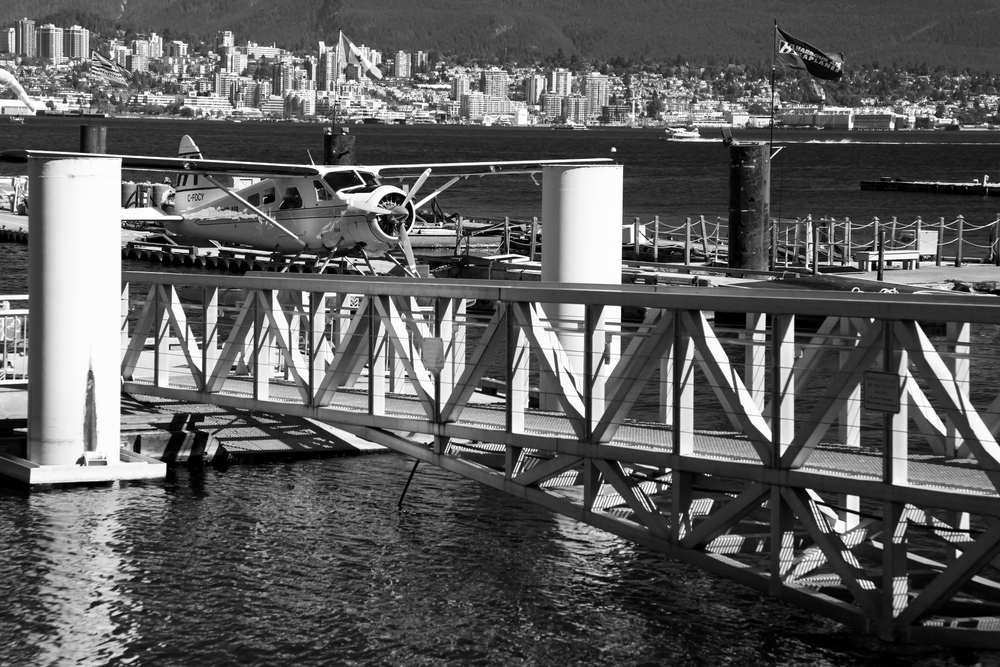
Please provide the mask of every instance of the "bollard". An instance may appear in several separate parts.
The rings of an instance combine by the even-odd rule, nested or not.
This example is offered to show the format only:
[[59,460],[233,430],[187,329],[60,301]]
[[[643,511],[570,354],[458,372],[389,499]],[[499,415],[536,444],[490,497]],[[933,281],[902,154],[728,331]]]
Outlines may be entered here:
[[963,251],[964,218],[961,214],[957,219],[957,242],[955,264],[956,267],[962,267]]
[[884,277],[884,263],[885,241],[885,231],[881,230],[877,238],[878,244],[878,258],[877,281],[883,281]]
[[915,246],[914,250],[918,252],[917,259],[914,266],[919,269],[921,264],[920,259],[920,249],[922,225],[922,220],[921,216],[917,216],[915,222],[915,238],[914,242]]
[[529,257],[530,261],[536,261],[536,254],[538,230],[538,218],[533,216],[531,226],[531,231],[529,251]]
[[653,259],[654,263],[658,263],[658,244],[660,232],[659,233],[660,225],[659,217],[657,214],[654,218],[654,229],[653,252]]
[[845,217],[844,228],[844,252],[841,260],[842,266],[846,266],[849,263],[853,256],[853,236],[852,223],[849,217]]
[[937,266],[941,266],[943,259],[944,237],[945,227],[945,221],[944,217],[939,217],[939,227],[938,242],[935,262]]
[[692,240],[691,235],[691,217],[686,217],[684,253],[684,265],[688,267],[691,263]]

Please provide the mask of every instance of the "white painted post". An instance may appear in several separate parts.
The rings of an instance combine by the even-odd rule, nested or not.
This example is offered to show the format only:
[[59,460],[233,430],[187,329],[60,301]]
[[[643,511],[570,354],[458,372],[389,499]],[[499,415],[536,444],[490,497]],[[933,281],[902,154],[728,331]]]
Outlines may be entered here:
[[[543,170],[543,221],[545,241],[542,245],[542,282],[621,285],[621,243],[620,232],[623,213],[623,168],[620,164],[595,166],[546,166]],[[579,334],[579,324],[585,321],[584,306],[577,304],[544,304],[544,310],[556,329],[564,329],[558,335],[566,353],[577,372],[582,373],[585,367],[583,356],[585,348],[584,337]],[[617,324],[609,324],[620,322],[620,308],[605,308],[595,327],[592,360],[595,378],[605,377],[617,358]],[[555,388],[541,382],[542,395],[540,404],[543,409],[558,409],[558,404],[553,404]],[[593,382],[593,401],[596,414],[604,404],[603,380]],[[612,335],[614,343],[606,348],[605,343]],[[609,358],[602,360],[607,351]]]
[[30,199],[29,290],[31,309],[29,340],[31,382],[28,399],[28,460],[39,465],[73,465],[88,460],[106,460],[108,465],[119,464],[121,391],[119,326],[121,285],[120,216],[121,159],[103,157],[80,158],[29,158]]

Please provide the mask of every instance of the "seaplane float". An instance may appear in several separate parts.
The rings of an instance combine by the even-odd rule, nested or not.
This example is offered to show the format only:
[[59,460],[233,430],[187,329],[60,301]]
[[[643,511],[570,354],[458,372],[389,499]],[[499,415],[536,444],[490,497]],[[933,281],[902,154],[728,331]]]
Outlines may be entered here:
[[[308,253],[327,260],[343,256],[385,257],[398,264],[388,251],[401,249],[408,273],[414,274],[415,261],[408,235],[417,221],[417,212],[458,181],[474,177],[538,173],[547,165],[567,165],[611,162],[606,158],[407,164],[371,166],[263,163],[204,159],[193,139],[184,135],[176,158],[120,155],[123,170],[176,174],[172,194],[160,206],[122,209],[122,219],[161,222],[167,233],[180,239],[202,240],[296,256]],[[0,162],[25,163],[29,157],[94,157],[86,154],[17,149],[0,152]],[[431,178],[448,179],[427,195],[422,194],[424,186]],[[409,185],[407,191],[391,181]]]

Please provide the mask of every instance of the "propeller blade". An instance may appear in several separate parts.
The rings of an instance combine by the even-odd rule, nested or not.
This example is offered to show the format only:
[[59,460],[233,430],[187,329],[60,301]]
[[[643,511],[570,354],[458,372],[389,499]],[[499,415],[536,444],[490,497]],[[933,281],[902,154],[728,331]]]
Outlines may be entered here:
[[431,169],[428,169],[421,173],[417,180],[411,188],[407,196],[402,205],[404,206],[412,201],[416,194],[427,180],[431,173]]
[[412,247],[408,235],[405,222],[398,225],[400,241],[400,246],[402,249],[407,262],[407,266],[411,273],[416,275],[416,267]]

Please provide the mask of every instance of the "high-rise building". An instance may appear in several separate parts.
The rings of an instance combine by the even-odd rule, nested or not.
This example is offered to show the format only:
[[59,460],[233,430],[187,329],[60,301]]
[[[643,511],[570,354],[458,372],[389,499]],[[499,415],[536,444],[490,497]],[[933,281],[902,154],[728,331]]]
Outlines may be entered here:
[[555,95],[566,96],[570,95],[572,91],[572,73],[565,69],[559,68],[549,73],[548,80],[547,92]]
[[72,60],[80,60],[89,59],[90,55],[90,34],[89,30],[78,25],[74,25],[64,32],[64,45],[63,50],[66,57]]
[[338,78],[337,65],[337,53],[335,47],[326,47],[324,43],[320,41],[320,54],[317,66],[317,86],[319,90],[327,91],[331,91],[335,89],[335,85]]
[[45,60],[54,65],[63,64],[66,60],[63,54],[63,29],[51,24],[46,24],[37,29],[37,45],[38,47],[37,56]]
[[540,74],[528,75],[524,81],[524,92],[526,103],[530,105],[539,105],[542,94],[546,92],[546,81],[544,76]]
[[590,116],[590,109],[588,99],[582,95],[577,94],[567,96],[563,98],[562,118],[566,121],[570,121],[575,123],[586,124]]
[[463,95],[467,95],[472,91],[471,86],[471,82],[468,76],[463,74],[459,74],[454,77],[452,81],[451,94],[452,99],[459,101],[461,100]]
[[394,75],[399,78],[408,78],[412,76],[410,55],[404,51],[398,51],[396,55],[394,67]]
[[16,34],[14,26],[0,31],[0,53],[15,53],[16,45]]
[[35,23],[32,19],[23,18],[15,23],[15,54],[31,58],[36,57],[36,32]]
[[607,76],[596,73],[590,73],[583,80],[583,93],[588,100],[590,113],[595,116],[601,113],[602,108],[607,105],[610,97],[610,84]]
[[235,45],[233,33],[230,31],[218,31],[215,38],[215,50],[218,54],[224,48],[233,48]]
[[426,53],[422,51],[416,51],[411,58],[411,73],[422,73],[427,71],[428,61],[428,57]]
[[485,95],[500,98],[504,98],[508,97],[509,91],[509,77],[506,71],[500,70],[488,70],[481,73],[481,90]]

